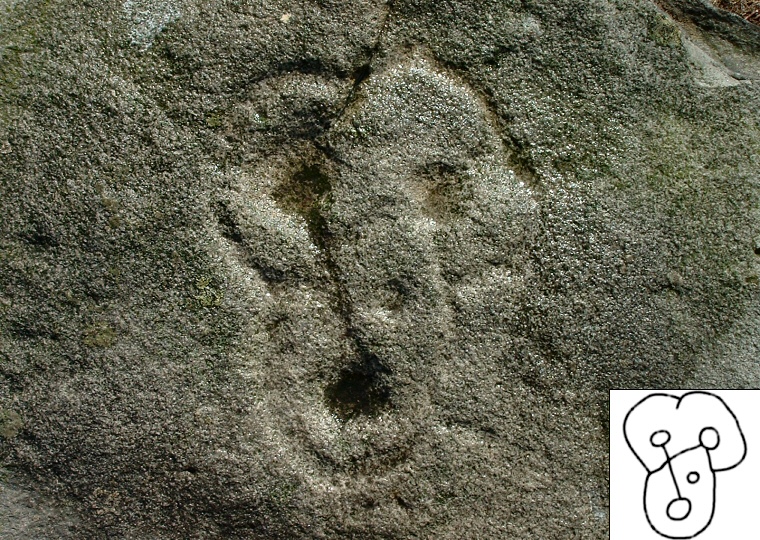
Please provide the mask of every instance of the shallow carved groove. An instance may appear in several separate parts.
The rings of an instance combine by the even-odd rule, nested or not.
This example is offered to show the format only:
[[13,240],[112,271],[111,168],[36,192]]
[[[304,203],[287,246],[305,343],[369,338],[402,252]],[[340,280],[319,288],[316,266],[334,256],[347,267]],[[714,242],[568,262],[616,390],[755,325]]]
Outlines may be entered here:
[[239,244],[243,244],[243,236],[227,204],[223,202],[217,202],[214,208],[214,212],[216,216],[222,236],[233,242]]
[[326,246],[326,239],[329,233],[324,215],[324,211],[329,202],[329,195],[331,188],[328,176],[316,165],[304,164],[301,169],[275,189],[272,195],[276,202],[285,210],[300,216],[306,221],[310,236],[315,245],[324,250]]

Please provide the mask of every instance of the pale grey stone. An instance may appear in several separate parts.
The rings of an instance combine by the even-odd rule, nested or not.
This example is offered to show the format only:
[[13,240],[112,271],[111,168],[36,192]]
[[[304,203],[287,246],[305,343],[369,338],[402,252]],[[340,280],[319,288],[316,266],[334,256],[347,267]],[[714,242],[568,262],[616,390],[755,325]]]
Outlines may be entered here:
[[699,0],[436,1],[242,0],[195,2],[126,1],[67,3],[27,0],[0,4],[0,456],[13,477],[0,493],[0,517],[19,538],[114,538],[133,539],[608,538],[608,389],[757,386],[759,256],[760,30]]

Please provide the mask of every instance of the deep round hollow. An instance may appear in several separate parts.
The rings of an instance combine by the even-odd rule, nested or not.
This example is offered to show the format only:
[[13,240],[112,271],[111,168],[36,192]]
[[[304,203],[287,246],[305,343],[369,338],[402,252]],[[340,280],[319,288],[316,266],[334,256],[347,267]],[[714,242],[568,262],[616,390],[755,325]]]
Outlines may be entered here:
[[381,411],[390,407],[391,390],[386,379],[387,369],[380,365],[365,362],[342,370],[338,379],[326,388],[324,393],[326,405],[337,417],[344,421],[360,416],[375,416]]

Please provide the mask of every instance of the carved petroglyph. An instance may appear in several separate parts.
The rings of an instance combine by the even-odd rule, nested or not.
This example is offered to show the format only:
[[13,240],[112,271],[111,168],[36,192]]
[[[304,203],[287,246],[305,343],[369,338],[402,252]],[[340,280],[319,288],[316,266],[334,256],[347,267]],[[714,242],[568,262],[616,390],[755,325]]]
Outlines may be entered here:
[[[457,78],[420,54],[370,74],[356,88],[337,118],[312,122],[332,127],[312,141],[300,142],[253,166],[228,171],[230,189],[222,193],[215,208],[220,239],[228,245],[229,265],[254,269],[267,292],[256,299],[259,314],[251,322],[246,358],[253,363],[290,362],[292,377],[264,382],[270,390],[268,407],[279,408],[293,432],[308,432],[310,439],[289,442],[311,448],[323,467],[358,467],[357,463],[396,463],[387,455],[404,456],[416,430],[427,424],[427,391],[419,375],[446,361],[432,344],[453,338],[454,304],[464,302],[474,280],[499,281],[499,292],[508,304],[511,289],[520,290],[520,274],[528,263],[515,255],[531,234],[536,205],[529,187],[516,176],[506,148],[482,99]],[[463,245],[478,246],[477,257],[464,255]],[[310,336],[306,341],[289,339],[291,335]],[[420,143],[432,151],[414,152]],[[421,103],[418,95],[436,96]]]

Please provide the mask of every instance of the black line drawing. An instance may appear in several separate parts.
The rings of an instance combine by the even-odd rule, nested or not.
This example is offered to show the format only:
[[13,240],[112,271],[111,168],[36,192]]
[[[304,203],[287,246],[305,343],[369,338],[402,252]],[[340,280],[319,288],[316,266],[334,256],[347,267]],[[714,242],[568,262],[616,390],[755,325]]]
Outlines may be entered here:
[[747,451],[746,441],[736,416],[719,396],[703,391],[692,391],[679,396],[662,393],[653,393],[641,400],[628,411],[623,426],[626,442],[631,450],[648,472],[644,487],[643,501],[646,517],[651,528],[661,536],[674,539],[694,538],[708,528],[715,513],[715,502],[716,473],[737,467],[745,458]]

